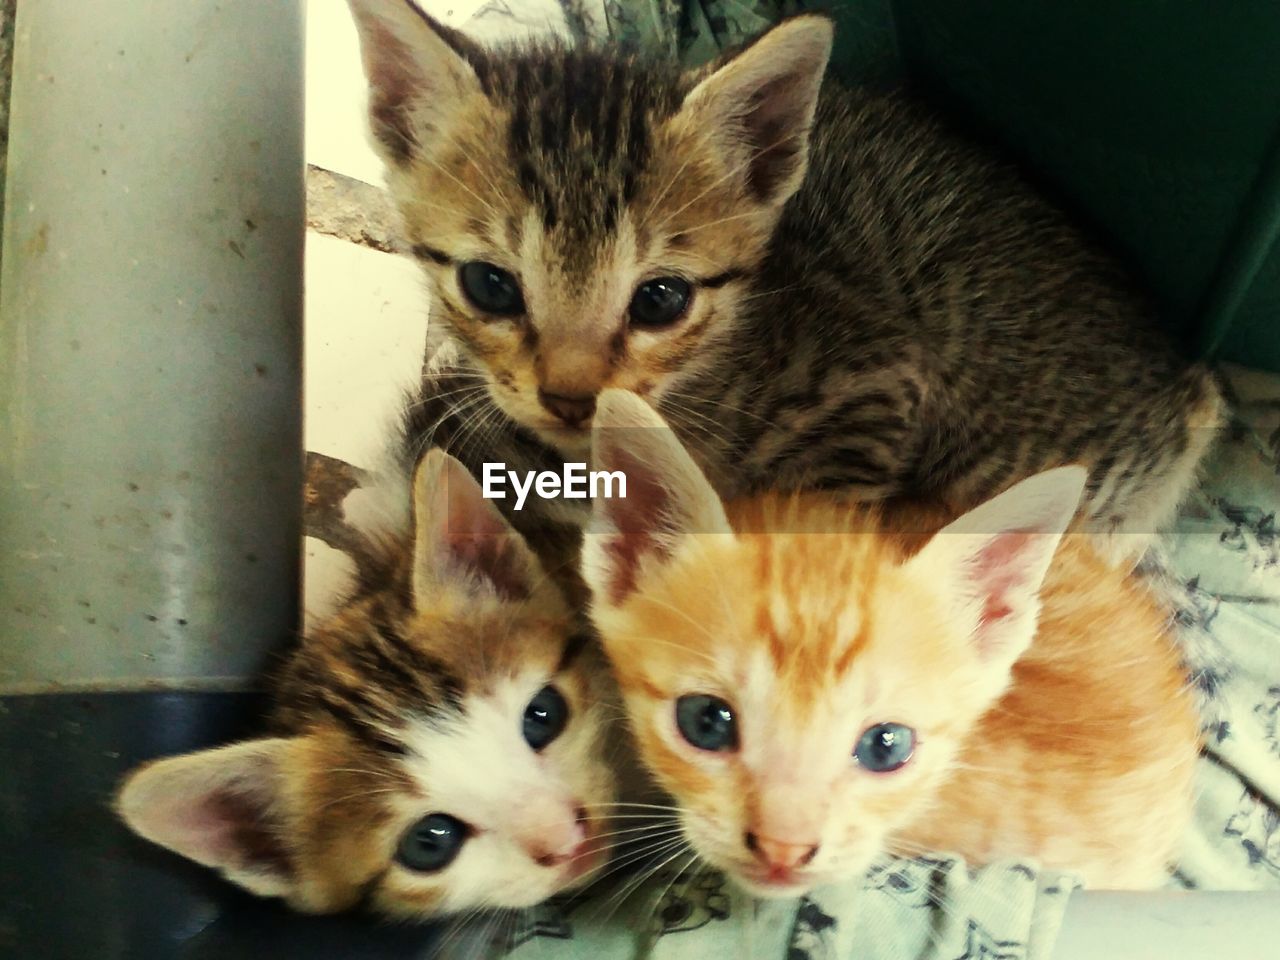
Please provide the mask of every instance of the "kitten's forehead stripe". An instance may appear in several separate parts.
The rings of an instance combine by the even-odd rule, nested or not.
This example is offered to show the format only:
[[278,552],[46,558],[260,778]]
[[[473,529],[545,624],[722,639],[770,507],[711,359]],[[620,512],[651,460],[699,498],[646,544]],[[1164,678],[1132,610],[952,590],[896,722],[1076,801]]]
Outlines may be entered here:
[[420,692],[425,682],[430,681],[436,698],[426,709],[438,711],[442,708],[455,712],[461,709],[465,688],[463,680],[442,661],[409,641],[395,625],[392,615],[384,606],[376,606],[372,624],[377,638],[386,642],[390,652],[400,659],[407,673],[412,675],[414,685]]
[[697,281],[700,286],[712,289],[720,288],[731,282],[749,279],[749,274],[746,270],[739,268],[731,268],[720,273]]
[[582,652],[589,641],[588,635],[584,632],[576,632],[568,638],[559,662],[556,668],[557,673],[567,670]]
[[430,261],[442,265],[448,265],[453,263],[453,258],[442,251],[428,245],[419,243],[411,246],[411,252],[417,259]]
[[279,691],[280,725],[292,730],[308,727],[323,717],[356,740],[380,752],[402,755],[408,751],[399,734],[409,716],[431,723],[462,712],[466,687],[461,677],[443,661],[409,640],[400,625],[409,612],[394,593],[376,596],[349,608],[344,622],[323,640],[301,649],[284,674]]
[[[378,751],[400,755],[406,752],[405,746],[399,739],[392,736],[378,725],[379,718],[370,714],[367,709],[362,710],[360,705],[353,703],[345,691],[334,687],[316,686],[315,704],[354,739]],[[362,705],[367,708],[368,701]]]
[[683,82],[675,65],[635,60],[619,61],[607,52],[549,46],[502,60],[485,57],[471,60],[495,103],[509,111],[508,148],[520,188],[539,213],[546,230],[563,230],[570,239],[565,248],[583,252],[583,263],[566,264],[567,269],[586,269],[586,258],[602,234],[608,234],[616,227],[621,206],[632,201],[651,155],[653,126],[675,113],[684,95]]

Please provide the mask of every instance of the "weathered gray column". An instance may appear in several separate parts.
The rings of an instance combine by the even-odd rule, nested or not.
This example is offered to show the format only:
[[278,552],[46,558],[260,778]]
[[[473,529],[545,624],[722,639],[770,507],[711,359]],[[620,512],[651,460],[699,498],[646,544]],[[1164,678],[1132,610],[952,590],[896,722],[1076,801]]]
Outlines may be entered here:
[[177,2],[22,0],[18,5],[0,298],[0,693],[71,688],[232,686],[264,665],[264,653],[296,628],[301,459],[301,291],[303,224],[302,91],[302,0],[184,0]]

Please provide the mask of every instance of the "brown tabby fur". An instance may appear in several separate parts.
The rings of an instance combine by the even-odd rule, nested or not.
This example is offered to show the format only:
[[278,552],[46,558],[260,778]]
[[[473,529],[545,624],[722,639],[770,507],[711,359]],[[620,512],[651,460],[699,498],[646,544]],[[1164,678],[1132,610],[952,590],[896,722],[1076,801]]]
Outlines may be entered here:
[[[1029,474],[1060,464],[1081,462],[1091,470],[1083,511],[1095,529],[1145,535],[1169,520],[1222,420],[1220,394],[1206,371],[1180,361],[1153,323],[1154,310],[1122,269],[1026,185],[1016,172],[958,136],[907,95],[818,84],[831,45],[831,25],[815,15],[796,17],[698,71],[610,50],[527,43],[489,52],[399,0],[349,0],[362,34],[374,129],[406,232],[431,284],[434,321],[462,351],[459,370],[485,388],[463,426],[482,435],[468,453],[478,460],[511,459],[510,437],[533,437],[581,460],[589,423],[571,429],[538,402],[537,391],[591,399],[607,386],[632,390],[655,401],[725,496],[769,489],[847,488],[862,499],[927,495],[962,511]],[[515,318],[491,318],[471,306],[459,287],[457,268],[469,259],[496,263],[519,279],[529,311]],[[626,305],[638,283],[664,274],[684,277],[696,291],[686,315],[666,329],[629,326]],[[1140,535],[1114,549],[1132,556],[1146,542]]]

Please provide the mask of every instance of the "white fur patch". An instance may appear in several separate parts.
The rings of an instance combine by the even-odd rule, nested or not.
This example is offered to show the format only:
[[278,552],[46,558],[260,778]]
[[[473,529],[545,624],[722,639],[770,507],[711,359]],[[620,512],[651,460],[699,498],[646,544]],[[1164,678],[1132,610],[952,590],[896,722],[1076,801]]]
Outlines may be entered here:
[[[544,673],[532,671],[496,683],[492,690],[467,698],[462,713],[440,725],[422,721],[413,724],[406,739],[412,755],[403,763],[426,799],[406,798],[400,804],[405,828],[430,813],[444,813],[465,822],[473,831],[455,861],[439,873],[421,880],[445,891],[443,909],[454,910],[486,905],[519,906],[534,904],[562,890],[568,880],[564,866],[543,866],[534,861],[537,853],[570,850],[583,838],[576,813],[579,806],[601,798],[589,796],[599,785],[592,749],[595,718],[571,715],[565,731],[538,754],[524,740],[521,721],[528,702],[548,681]],[[400,867],[397,883],[411,885],[416,881],[412,872]]]

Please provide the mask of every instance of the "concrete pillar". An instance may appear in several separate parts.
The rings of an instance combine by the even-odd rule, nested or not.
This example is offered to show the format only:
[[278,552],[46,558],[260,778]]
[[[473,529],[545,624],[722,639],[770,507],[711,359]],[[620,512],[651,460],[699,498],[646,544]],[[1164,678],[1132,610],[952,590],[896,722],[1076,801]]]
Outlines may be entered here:
[[18,4],[0,294],[0,692],[236,686],[263,666],[265,653],[296,628],[299,575],[303,197],[302,0],[183,0],[179,2],[24,0]]

